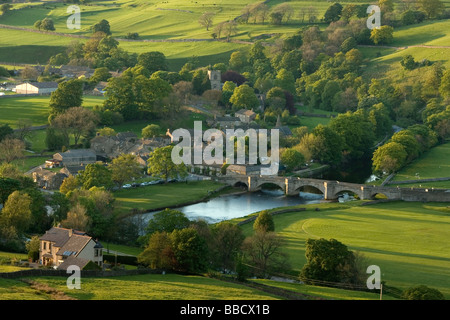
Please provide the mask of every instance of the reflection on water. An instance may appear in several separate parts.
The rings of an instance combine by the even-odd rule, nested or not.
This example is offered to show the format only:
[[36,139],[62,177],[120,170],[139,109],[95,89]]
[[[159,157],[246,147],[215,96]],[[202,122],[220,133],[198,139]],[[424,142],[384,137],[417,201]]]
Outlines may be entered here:
[[[190,205],[175,209],[182,212],[191,220],[204,220],[209,223],[214,223],[235,218],[243,217],[255,212],[261,211],[267,209],[304,204],[319,203],[323,201],[323,195],[300,192],[298,197],[293,196],[289,197],[285,196],[283,192],[279,190],[264,190],[257,192],[247,192],[242,194],[217,197],[206,202]],[[145,221],[148,221],[156,212],[144,214]]]

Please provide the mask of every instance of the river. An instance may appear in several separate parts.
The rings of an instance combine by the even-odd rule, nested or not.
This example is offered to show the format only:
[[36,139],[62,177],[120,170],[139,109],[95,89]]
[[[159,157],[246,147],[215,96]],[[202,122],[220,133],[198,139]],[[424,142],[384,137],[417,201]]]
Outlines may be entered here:
[[[263,190],[256,192],[248,192],[237,194],[220,196],[209,200],[208,201],[182,207],[175,209],[182,212],[191,220],[204,220],[209,223],[214,223],[226,220],[243,217],[253,213],[268,209],[305,204],[310,204],[319,203],[325,201],[322,194],[317,194],[300,192],[298,197],[292,196],[288,197],[280,190]],[[154,212],[143,214],[144,221],[147,222],[156,213]]]

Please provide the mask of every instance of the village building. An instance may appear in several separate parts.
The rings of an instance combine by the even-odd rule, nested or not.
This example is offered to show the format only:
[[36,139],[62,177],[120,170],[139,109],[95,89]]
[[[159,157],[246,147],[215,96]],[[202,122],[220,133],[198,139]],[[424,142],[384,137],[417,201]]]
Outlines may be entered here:
[[220,90],[221,92],[223,85],[222,86],[221,76],[221,71],[219,70],[208,70],[208,75],[211,85],[211,89],[214,90]]
[[97,159],[96,153],[89,149],[74,149],[69,151],[54,154],[53,157],[54,160],[60,162],[62,166],[69,167],[86,166],[87,164],[91,164],[96,163]]
[[58,190],[66,177],[70,176],[67,173],[62,171],[56,172],[40,167],[32,173],[32,178],[39,188],[50,190]]
[[72,265],[77,265],[81,269],[85,268],[88,264],[93,263],[99,267],[103,267],[103,246],[98,242],[84,232],[60,227],[53,227],[40,237],[39,264],[46,266],[50,266],[56,269],[65,270]]
[[239,118],[241,122],[246,123],[248,124],[256,119],[256,113],[252,110],[242,109],[235,113],[235,117]]
[[34,82],[32,83],[26,82],[15,87],[15,92],[18,94],[39,94],[41,95],[50,94],[58,89],[58,83],[56,82]]
[[73,66],[65,65],[60,68],[61,75],[64,77],[69,78],[78,78],[83,76],[87,78],[89,78],[94,74],[95,70],[85,66]]

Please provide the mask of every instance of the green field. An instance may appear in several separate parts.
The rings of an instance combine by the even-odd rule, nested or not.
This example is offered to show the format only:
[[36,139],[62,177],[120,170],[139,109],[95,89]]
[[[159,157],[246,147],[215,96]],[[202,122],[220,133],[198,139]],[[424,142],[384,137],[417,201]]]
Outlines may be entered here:
[[175,206],[190,202],[201,200],[208,195],[208,193],[216,190],[223,186],[222,184],[211,181],[203,181],[199,182],[195,181],[190,181],[187,185],[183,182],[160,185],[149,186],[132,189],[125,189],[114,192],[114,196],[116,200],[115,206],[118,214],[125,214],[130,213],[133,209],[144,210],[151,210],[161,208],[166,208]]
[[[403,181],[435,178],[446,177],[450,177],[450,142],[434,147],[418,159],[398,172],[395,176],[392,181]],[[407,187],[418,187],[422,184],[422,187],[433,187],[450,188],[450,181],[418,183],[401,185]]]
[[[304,242],[309,238],[333,238],[345,244],[352,250],[361,252],[367,259],[369,265],[378,265],[381,269],[382,279],[386,284],[403,290],[414,285],[423,284],[439,289],[446,297],[450,299],[450,252],[448,227],[450,223],[450,209],[447,204],[439,203],[431,203],[427,204],[402,202],[389,203],[360,207],[356,201],[348,204],[332,204],[320,205],[321,211],[315,211],[316,205],[307,205],[308,211],[289,213],[274,216],[275,231],[280,233],[285,239],[285,251],[289,256],[292,269],[297,274],[306,262]],[[252,231],[252,223],[243,226],[245,232],[248,236]]]
[[[34,96],[32,97],[20,97],[2,98],[0,101],[0,124],[9,124],[12,128],[16,128],[16,123],[18,119],[31,119],[33,126],[38,126],[47,124],[48,117],[50,111],[49,106],[50,96]],[[97,96],[83,96],[83,107],[93,108],[96,105],[101,105],[105,98]]]

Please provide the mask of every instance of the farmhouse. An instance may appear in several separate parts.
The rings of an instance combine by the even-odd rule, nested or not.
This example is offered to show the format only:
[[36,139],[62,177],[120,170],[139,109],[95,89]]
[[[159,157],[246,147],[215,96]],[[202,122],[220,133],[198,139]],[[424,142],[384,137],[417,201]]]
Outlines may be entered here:
[[56,82],[35,82],[31,83],[27,82],[19,85],[17,85],[15,89],[17,94],[50,94],[55,91],[58,87],[58,83]]
[[51,266],[57,269],[65,270],[71,265],[77,265],[82,269],[92,262],[102,268],[103,262],[103,246],[85,233],[80,231],[58,227],[53,227],[40,237],[40,242],[39,263],[45,266]]

